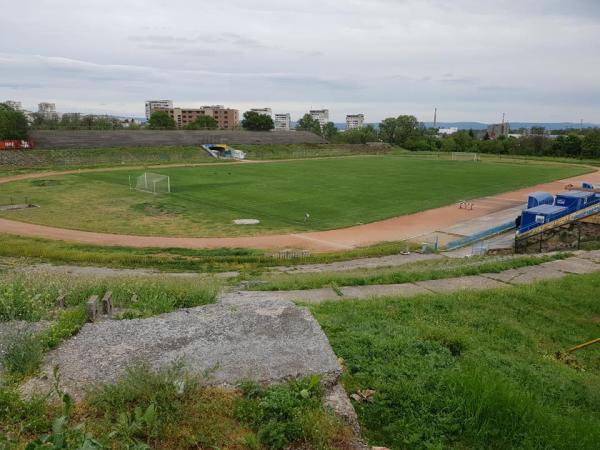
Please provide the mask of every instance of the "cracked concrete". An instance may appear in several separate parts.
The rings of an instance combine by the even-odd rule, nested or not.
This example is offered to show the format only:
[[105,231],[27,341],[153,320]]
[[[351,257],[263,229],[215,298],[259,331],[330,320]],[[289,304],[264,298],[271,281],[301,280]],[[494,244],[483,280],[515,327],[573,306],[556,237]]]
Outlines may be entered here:
[[546,280],[561,278],[569,274],[585,274],[600,271],[600,251],[583,253],[579,251],[576,256],[560,260],[550,261],[539,265],[507,270],[499,273],[485,273],[479,275],[422,281],[411,283],[379,285],[353,286],[340,287],[339,291],[342,295],[330,288],[288,291],[238,291],[226,294],[222,297],[222,301],[229,302],[247,299],[260,300],[288,300],[306,303],[319,303],[325,301],[338,301],[346,299],[366,299],[385,296],[408,297],[430,293],[446,293],[464,290],[479,290],[500,288]]
[[[319,373],[325,386],[331,387],[336,384],[341,373],[341,368],[327,338],[314,318],[308,312],[287,301],[247,300],[235,303],[222,303],[178,311],[146,319],[97,322],[86,324],[79,333],[48,354],[43,365],[43,372],[50,375],[55,364],[60,366],[63,386],[77,398],[82,396],[87,385],[113,383],[124,374],[127,368],[137,360],[146,362],[154,368],[165,367],[182,358],[189,370],[198,374],[208,373],[207,383],[232,386],[243,380],[272,383]],[[32,379],[22,387],[25,393],[46,392],[51,386],[51,377]]]

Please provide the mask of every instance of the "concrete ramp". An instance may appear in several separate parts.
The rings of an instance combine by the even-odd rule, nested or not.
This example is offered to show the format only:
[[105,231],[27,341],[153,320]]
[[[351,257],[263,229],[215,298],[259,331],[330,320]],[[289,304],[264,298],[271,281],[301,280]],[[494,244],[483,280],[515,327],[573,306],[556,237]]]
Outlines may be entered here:
[[341,369],[325,335],[316,321],[306,310],[298,308],[288,301],[274,300],[268,301],[247,299],[243,302],[211,305],[170,313],[147,319],[107,321],[85,325],[77,335],[46,356],[43,370],[50,378],[30,380],[23,388],[24,393],[47,392],[52,384],[52,368],[58,363],[61,372],[63,388],[76,397],[81,397],[87,385],[114,382],[123,375],[128,367],[138,361],[145,361],[155,368],[167,366],[181,358],[188,369],[197,374],[208,373],[207,384],[234,385],[243,380],[252,380],[268,383],[320,373],[326,386],[335,386],[341,373]]

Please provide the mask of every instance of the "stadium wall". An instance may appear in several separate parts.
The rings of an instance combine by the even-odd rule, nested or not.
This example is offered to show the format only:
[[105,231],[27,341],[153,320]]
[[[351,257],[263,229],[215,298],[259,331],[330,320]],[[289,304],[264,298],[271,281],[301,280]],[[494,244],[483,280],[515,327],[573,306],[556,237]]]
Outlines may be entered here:
[[184,130],[127,130],[105,131],[88,130],[80,131],[54,130],[35,130],[30,132],[29,138],[33,141],[36,149],[72,149],[136,147],[186,146],[213,143],[225,143],[230,145],[243,144],[290,144],[327,143],[324,139],[310,132],[302,131],[253,132],[249,131],[207,130],[190,131]]

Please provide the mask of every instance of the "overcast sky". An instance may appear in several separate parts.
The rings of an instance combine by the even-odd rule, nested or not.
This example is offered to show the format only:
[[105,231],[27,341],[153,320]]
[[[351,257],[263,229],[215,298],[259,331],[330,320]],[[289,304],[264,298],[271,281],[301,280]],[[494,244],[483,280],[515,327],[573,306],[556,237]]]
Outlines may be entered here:
[[472,120],[490,122],[500,120],[504,111],[509,121],[584,121],[600,123],[600,0],[303,0],[98,0],[1,0],[3,14],[0,23],[0,100],[19,100],[30,110],[41,101],[55,102],[60,113],[74,111],[144,116],[144,99],[173,99],[176,105],[193,106],[218,103],[243,110],[253,107],[272,107],[275,112],[290,112],[295,119],[310,108],[329,108],[332,120],[343,121],[346,114],[364,112],[370,122],[401,114],[413,114],[423,121],[432,120],[434,107],[438,107],[440,121]]

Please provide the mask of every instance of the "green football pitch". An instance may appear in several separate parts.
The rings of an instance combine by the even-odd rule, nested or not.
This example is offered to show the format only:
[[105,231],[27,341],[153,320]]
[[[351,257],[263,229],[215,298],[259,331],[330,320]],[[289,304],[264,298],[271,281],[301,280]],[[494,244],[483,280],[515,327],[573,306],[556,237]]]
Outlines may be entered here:
[[[19,181],[0,186],[0,203],[5,203],[9,197],[18,201],[25,197],[40,208],[0,212],[0,216],[26,222],[83,230],[128,234],[174,236],[229,236],[332,229],[370,222],[451,204],[460,200],[495,194],[540,183],[585,173],[587,169],[580,166],[413,159],[385,156],[293,161],[254,164],[238,163],[181,168],[152,169],[151,172],[170,176],[171,194],[154,195],[130,189],[129,179],[135,180],[144,171],[116,171],[84,173],[52,177],[46,180]],[[259,219],[259,225],[233,225],[234,219]]]

